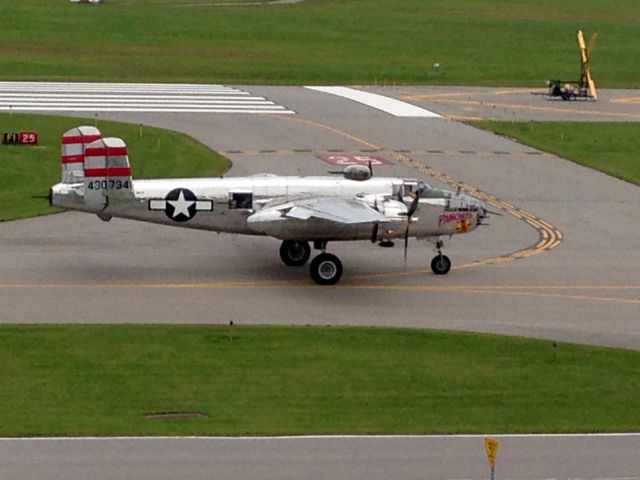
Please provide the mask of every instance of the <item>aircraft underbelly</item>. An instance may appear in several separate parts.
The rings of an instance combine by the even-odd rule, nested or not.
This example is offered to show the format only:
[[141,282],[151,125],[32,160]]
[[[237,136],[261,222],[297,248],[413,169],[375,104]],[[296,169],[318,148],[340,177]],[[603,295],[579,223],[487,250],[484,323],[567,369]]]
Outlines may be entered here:
[[305,220],[289,219],[284,219],[250,224],[250,226],[256,234],[272,236],[284,240],[298,240],[302,239],[309,240],[319,239],[328,240],[351,240],[368,239],[372,237],[373,226],[369,224],[342,224],[322,219],[316,219],[314,218]]
[[148,208],[147,202],[140,202],[136,204],[110,206],[103,212],[114,217],[138,220],[153,223],[194,229],[207,230],[216,232],[250,234],[256,233],[247,226],[246,219],[250,213],[243,210],[226,210],[191,212],[187,215],[177,214],[172,211],[161,210],[155,211]]
[[[372,238],[374,225],[370,223],[339,223],[323,219],[311,218],[304,220],[283,217],[271,220],[253,223],[246,220],[254,213],[250,210],[232,210],[220,208],[213,211],[194,212],[191,218],[184,216],[174,216],[175,212],[149,210],[147,201],[139,201],[135,203],[110,205],[102,213],[110,216],[144,221],[160,224],[225,233],[271,236],[283,240],[312,240],[316,239],[329,240],[366,240]],[[436,209],[430,210],[424,209],[419,217],[415,218],[410,228],[411,236],[424,237],[465,233],[475,229],[476,223],[475,214],[467,213],[442,214],[442,210]],[[380,222],[378,228],[378,238],[394,239],[404,236],[406,223],[396,222]]]

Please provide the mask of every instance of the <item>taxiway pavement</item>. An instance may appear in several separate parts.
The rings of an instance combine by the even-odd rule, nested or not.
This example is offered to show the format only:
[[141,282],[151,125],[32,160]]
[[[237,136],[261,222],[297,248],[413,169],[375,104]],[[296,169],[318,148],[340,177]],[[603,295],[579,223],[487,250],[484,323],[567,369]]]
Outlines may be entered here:
[[[482,436],[330,437],[233,438],[104,438],[0,440],[0,479],[28,478],[33,479],[66,480],[127,478],[132,479],[254,479],[258,480],[285,479],[383,480],[394,479],[420,480],[430,478],[468,480],[489,478],[489,468],[485,456]],[[492,437],[500,442],[496,463],[496,478],[503,480],[553,479],[558,480],[634,480],[640,478],[640,435],[597,436],[533,436],[501,435]]]
[[[463,182],[511,213],[491,219],[491,226],[473,234],[454,238],[445,248],[457,267],[446,277],[435,277],[427,267],[433,253],[430,244],[411,242],[407,270],[402,269],[402,248],[382,249],[365,242],[330,244],[330,250],[341,257],[346,268],[342,283],[330,288],[314,286],[304,268],[285,268],[277,257],[278,241],[266,238],[236,237],[116,220],[106,224],[87,214],[71,213],[0,224],[0,321],[4,323],[99,323],[118,322],[330,324],[408,326],[502,333],[639,349],[640,345],[639,221],[640,188],[476,129],[451,119],[482,116],[497,118],[500,108],[512,119],[578,118],[596,120],[636,120],[632,105],[639,92],[612,93],[632,100],[607,103],[605,113],[584,113],[601,108],[592,103],[549,103],[540,97],[513,92],[501,94],[485,89],[373,88],[369,90],[409,101],[443,115],[444,119],[400,118],[345,99],[302,88],[241,87],[296,112],[292,115],[143,113],[101,113],[100,117],[180,130],[228,156],[235,162],[230,175],[269,172],[285,174],[319,174],[333,168],[317,157],[328,154],[382,155],[392,163],[376,168],[376,174],[421,178],[437,186],[452,179]],[[305,478],[487,478],[480,440],[431,439],[209,440],[6,440],[0,441],[0,479],[28,474],[32,478],[211,478]],[[539,440],[505,439],[499,478],[638,478],[638,438],[592,437]],[[534,109],[487,106],[486,96],[505,98],[510,105],[531,103]]]
[[[640,188],[455,121],[424,118],[399,118],[340,97],[303,88],[279,87],[240,87],[296,112],[292,115],[148,113],[100,113],[100,117],[177,129],[228,155],[235,162],[230,176],[269,171],[284,174],[322,174],[334,167],[317,158],[328,153],[384,156],[392,164],[376,167],[376,175],[417,177],[439,186],[449,176],[498,199],[497,205],[509,205],[511,213],[535,219],[528,222],[511,214],[491,218],[491,225],[467,236],[456,236],[444,247],[458,268],[445,277],[435,277],[427,268],[434,251],[428,242],[411,242],[407,270],[403,269],[402,248],[382,249],[366,242],[329,244],[329,249],[341,257],[346,268],[342,283],[334,288],[320,288],[310,282],[306,268],[286,268],[277,257],[277,240],[223,235],[116,220],[106,224],[91,215],[71,213],[2,224],[0,239],[0,295],[3,307],[1,322],[207,322],[382,325],[444,328],[523,335],[550,339],[639,348],[640,285],[638,281],[640,224],[634,221],[640,199]],[[419,105],[448,116],[440,103],[423,101]],[[407,89],[371,89],[404,99]],[[412,95],[431,95],[430,89],[411,88]],[[525,99],[547,105],[544,99],[529,95]],[[581,108],[582,102],[564,102],[568,107]],[[531,119],[540,118],[538,109],[528,112]]]

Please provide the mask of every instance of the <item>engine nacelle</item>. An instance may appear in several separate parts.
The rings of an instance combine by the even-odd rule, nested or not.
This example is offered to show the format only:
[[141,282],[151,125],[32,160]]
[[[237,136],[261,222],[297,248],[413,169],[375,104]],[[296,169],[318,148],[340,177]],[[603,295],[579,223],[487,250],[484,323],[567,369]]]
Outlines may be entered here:
[[368,180],[372,177],[370,168],[363,165],[349,165],[344,168],[343,174],[346,179],[358,181],[364,181]]

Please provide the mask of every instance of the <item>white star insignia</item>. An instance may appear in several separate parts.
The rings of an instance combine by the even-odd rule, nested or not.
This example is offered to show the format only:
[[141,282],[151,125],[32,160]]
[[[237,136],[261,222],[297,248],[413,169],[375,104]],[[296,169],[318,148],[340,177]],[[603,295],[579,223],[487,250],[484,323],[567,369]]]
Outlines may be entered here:
[[180,213],[190,219],[189,209],[196,201],[187,201],[184,196],[184,193],[181,189],[179,196],[177,200],[169,200],[168,202],[174,209],[172,216],[172,218],[176,218]]

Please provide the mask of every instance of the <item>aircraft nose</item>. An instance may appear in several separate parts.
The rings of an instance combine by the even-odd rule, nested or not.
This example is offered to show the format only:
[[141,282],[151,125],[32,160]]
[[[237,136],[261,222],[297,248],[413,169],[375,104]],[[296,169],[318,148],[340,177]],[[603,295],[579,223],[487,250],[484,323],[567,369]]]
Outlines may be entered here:
[[483,202],[480,201],[476,199],[472,199],[474,200],[471,203],[472,207],[471,210],[474,210],[478,212],[477,215],[477,225],[483,224],[482,223],[483,219],[487,218],[488,216],[488,212],[486,207]]
[[486,215],[487,209],[483,202],[475,198],[468,196],[463,197],[463,198],[469,210],[477,211],[482,215]]
[[477,203],[478,208],[477,223],[478,225],[482,225],[484,220],[485,219],[489,218],[490,215],[496,215],[501,216],[501,214],[493,211],[489,210],[484,203],[483,203],[479,201]]

